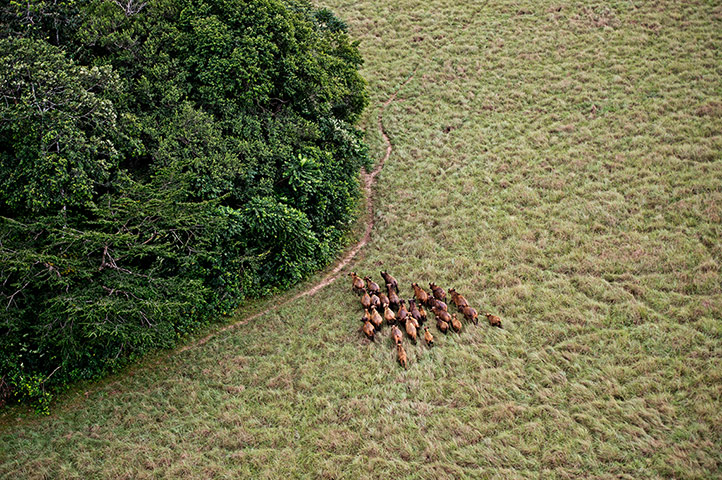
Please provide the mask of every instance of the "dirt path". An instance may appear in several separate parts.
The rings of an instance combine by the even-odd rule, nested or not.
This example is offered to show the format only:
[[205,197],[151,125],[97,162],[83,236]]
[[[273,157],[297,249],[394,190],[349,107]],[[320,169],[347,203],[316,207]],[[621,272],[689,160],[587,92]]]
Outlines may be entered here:
[[395,100],[398,93],[414,76],[415,70],[406,79],[382,105],[377,117],[377,124],[386,146],[385,154],[371,172],[361,171],[362,186],[366,200],[365,219],[365,229],[362,238],[339,260],[335,266],[322,280],[305,290],[263,310],[222,328],[200,339],[181,348],[178,352],[183,352],[207,343],[212,338],[223,332],[231,330],[243,325],[304,296],[313,295],[339,278],[340,273],[355,257],[362,248],[368,243],[374,224],[374,202],[372,193],[376,178],[383,168],[393,150],[391,142],[383,126],[383,114],[386,108]]

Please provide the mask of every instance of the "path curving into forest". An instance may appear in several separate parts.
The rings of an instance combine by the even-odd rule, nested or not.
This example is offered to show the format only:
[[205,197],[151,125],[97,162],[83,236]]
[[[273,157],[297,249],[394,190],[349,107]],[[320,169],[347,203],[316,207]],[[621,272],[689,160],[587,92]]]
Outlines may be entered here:
[[361,171],[362,188],[366,202],[364,232],[360,240],[339,260],[331,271],[322,279],[302,292],[298,293],[283,301],[231,324],[227,325],[212,333],[181,348],[178,352],[183,352],[202,345],[221,333],[231,330],[243,325],[302,297],[313,295],[338,279],[342,270],[352,261],[364,246],[369,242],[374,225],[374,209],[373,188],[376,182],[376,178],[383,168],[393,150],[392,144],[383,124],[383,114],[386,109],[396,98],[400,90],[413,79],[415,72],[414,70],[382,105],[377,117],[377,127],[386,145],[385,153],[371,172]]

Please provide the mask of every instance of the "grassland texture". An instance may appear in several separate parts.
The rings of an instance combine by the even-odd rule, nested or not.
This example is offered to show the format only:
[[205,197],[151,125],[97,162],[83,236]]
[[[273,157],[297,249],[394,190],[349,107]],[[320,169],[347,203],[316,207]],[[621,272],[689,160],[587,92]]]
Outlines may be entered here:
[[410,281],[434,282],[460,290],[477,309],[501,314],[505,329],[466,325],[461,335],[440,335],[433,350],[404,341],[411,362],[407,371],[398,367],[389,337],[370,344],[359,331],[361,310],[344,277],[310,297],[304,297],[166,360],[146,363],[108,381],[65,395],[47,419],[11,410],[0,422],[0,475],[4,478],[505,478],[720,478],[722,458],[722,295],[720,272],[722,227],[722,6],[717,2],[521,2],[383,1],[347,2],[325,0],[322,5],[337,11],[360,41],[373,102],[365,117],[368,139],[380,159],[385,145],[375,125],[379,106],[415,71],[384,113],[384,124],[395,149],[378,178],[374,229],[361,257],[348,268],[377,278],[382,267],[401,281],[404,297],[411,297]]

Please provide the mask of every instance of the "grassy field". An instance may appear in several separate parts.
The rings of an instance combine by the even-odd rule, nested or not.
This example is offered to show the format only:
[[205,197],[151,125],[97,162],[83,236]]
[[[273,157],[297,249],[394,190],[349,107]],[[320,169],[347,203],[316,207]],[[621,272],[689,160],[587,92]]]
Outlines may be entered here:
[[372,99],[364,125],[377,158],[385,147],[375,125],[379,106],[413,73],[383,116],[394,150],[376,185],[376,225],[370,242],[350,268],[378,279],[382,267],[401,280],[403,296],[411,297],[410,281],[456,287],[480,310],[501,314],[505,329],[466,325],[461,335],[440,335],[433,350],[406,342],[409,370],[399,368],[385,328],[382,340],[370,344],[359,332],[360,309],[345,277],[310,298],[303,298],[188,351],[149,360],[123,374],[63,396],[48,418],[13,410],[0,419],[0,477],[5,478],[500,478],[720,478],[722,474],[722,80],[722,7],[719,2],[640,1],[584,2],[410,0],[349,2],[322,0],[348,22],[352,36],[360,40]]

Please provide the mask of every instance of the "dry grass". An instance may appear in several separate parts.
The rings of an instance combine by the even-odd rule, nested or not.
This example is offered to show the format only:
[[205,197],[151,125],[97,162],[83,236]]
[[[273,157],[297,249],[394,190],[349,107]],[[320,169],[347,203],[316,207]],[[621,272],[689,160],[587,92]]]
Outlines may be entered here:
[[[347,20],[367,59],[364,71],[376,106],[416,71],[384,116],[395,150],[379,178],[375,231],[354,270],[377,278],[382,266],[397,276],[408,299],[411,281],[457,287],[478,310],[499,312],[506,328],[467,327],[461,335],[436,335],[437,347],[406,344],[410,369],[400,370],[389,339],[369,344],[359,332],[358,308],[345,280],[184,353],[136,367],[126,374],[65,396],[48,419],[12,411],[1,420],[0,475],[6,478],[383,478],[712,478],[721,476],[722,448],[722,243],[722,63],[722,9],[717,2],[643,2],[578,3],[535,1],[452,2],[448,1],[346,2],[322,1]],[[380,157],[383,145],[376,129],[376,109],[365,115],[369,141]]]

